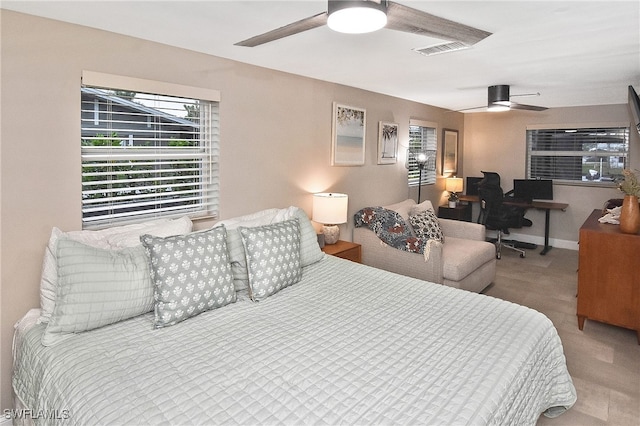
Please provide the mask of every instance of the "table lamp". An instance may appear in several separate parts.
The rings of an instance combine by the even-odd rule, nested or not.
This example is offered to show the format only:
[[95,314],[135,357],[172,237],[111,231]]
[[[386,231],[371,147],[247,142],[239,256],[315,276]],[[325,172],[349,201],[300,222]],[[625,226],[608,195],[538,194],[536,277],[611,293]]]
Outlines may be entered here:
[[339,229],[338,224],[347,223],[347,217],[348,195],[339,193],[317,193],[313,195],[313,205],[312,220],[323,224],[324,244],[335,244],[339,238]]
[[461,192],[463,189],[463,178],[451,177],[446,179],[445,186],[445,190],[450,193],[448,201],[449,201],[449,207],[455,207],[458,201],[458,197],[457,192]]

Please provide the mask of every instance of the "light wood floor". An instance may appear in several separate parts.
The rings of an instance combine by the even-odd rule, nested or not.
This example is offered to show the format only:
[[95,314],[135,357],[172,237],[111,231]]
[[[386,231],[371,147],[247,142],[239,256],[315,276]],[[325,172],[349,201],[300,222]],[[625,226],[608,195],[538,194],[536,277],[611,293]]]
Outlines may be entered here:
[[541,416],[537,425],[566,425],[587,426],[591,425],[640,426],[640,346],[634,331],[587,320],[583,331],[578,330],[576,314],[576,303],[578,251],[554,248],[545,256],[538,255],[540,250],[527,250],[526,258],[522,259],[513,251],[504,248],[501,259],[497,261],[497,275],[495,281],[484,293],[488,295],[507,300],[536,309],[549,317],[556,327],[563,344],[568,367],[578,394],[578,399],[574,407],[557,418],[551,419]]

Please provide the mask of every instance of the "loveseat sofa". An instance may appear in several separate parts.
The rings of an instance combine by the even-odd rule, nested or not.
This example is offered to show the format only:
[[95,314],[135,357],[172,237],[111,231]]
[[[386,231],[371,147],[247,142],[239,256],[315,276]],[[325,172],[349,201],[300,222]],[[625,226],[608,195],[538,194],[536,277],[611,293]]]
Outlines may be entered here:
[[[353,241],[362,245],[362,262],[367,265],[404,275],[479,293],[494,281],[496,268],[496,257],[494,245],[485,241],[485,227],[479,224],[446,219],[438,219],[445,242],[431,245],[428,255],[400,250],[386,244],[371,230],[365,227],[354,228]],[[409,216],[434,207],[429,200],[417,205],[414,200],[409,199],[383,208],[395,211],[409,224]]]

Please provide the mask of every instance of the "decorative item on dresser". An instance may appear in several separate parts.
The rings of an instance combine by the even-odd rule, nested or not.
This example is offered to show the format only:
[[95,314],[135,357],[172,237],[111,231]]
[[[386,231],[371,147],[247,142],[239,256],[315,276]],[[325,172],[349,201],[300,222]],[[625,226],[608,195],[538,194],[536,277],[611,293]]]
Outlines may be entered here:
[[635,265],[637,255],[640,250],[640,235],[624,234],[616,224],[600,223],[598,220],[602,214],[601,208],[593,211],[580,229],[577,309],[578,325],[580,330],[584,328],[585,318],[635,330],[640,344],[640,276]]
[[312,216],[313,220],[323,224],[324,244],[334,244],[338,241],[340,232],[337,224],[342,224],[347,222],[348,195],[339,193],[318,193],[313,195],[313,209]]
[[334,244],[323,247],[322,250],[324,253],[359,263],[361,263],[361,245],[356,243],[350,242],[349,241],[339,240]]
[[637,175],[631,170],[626,169],[623,170],[624,180],[619,185],[619,189],[625,194],[620,214],[620,228],[621,232],[631,234],[637,234],[640,229],[640,206],[637,198],[640,196],[640,184]]

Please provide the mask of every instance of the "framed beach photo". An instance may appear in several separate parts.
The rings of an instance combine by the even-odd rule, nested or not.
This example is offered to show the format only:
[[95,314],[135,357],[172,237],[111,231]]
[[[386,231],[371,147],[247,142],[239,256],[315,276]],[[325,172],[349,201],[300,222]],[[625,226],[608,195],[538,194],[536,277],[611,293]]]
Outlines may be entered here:
[[443,132],[442,153],[441,170],[441,175],[453,175],[457,174],[458,143],[458,130],[444,129]]
[[332,153],[331,166],[351,166],[364,165],[365,161],[365,148],[366,110],[360,108],[343,105],[333,102],[333,109],[332,138]]
[[394,123],[379,121],[378,148],[378,155],[377,164],[393,164],[397,162],[398,132],[398,124]]

